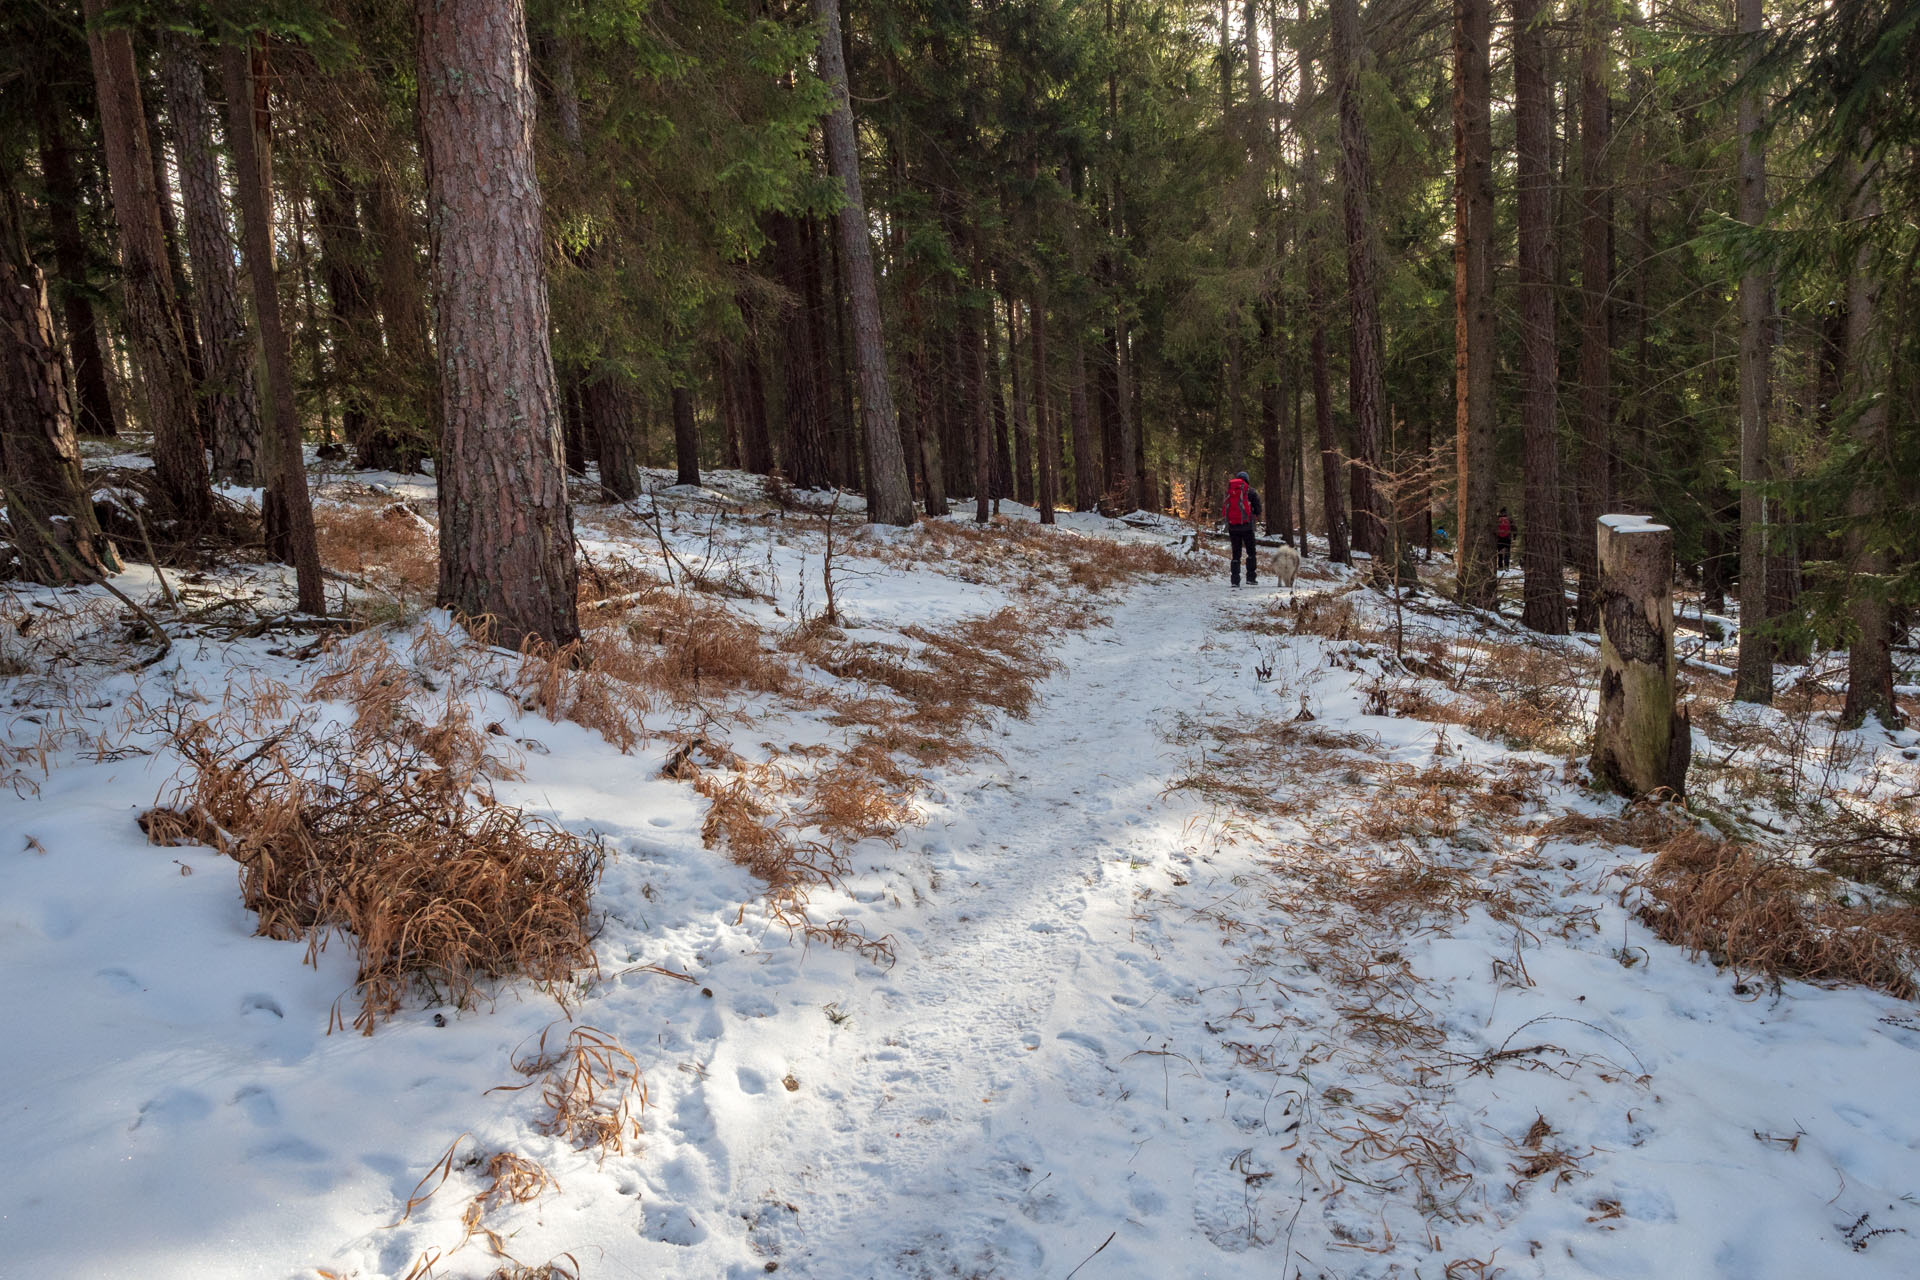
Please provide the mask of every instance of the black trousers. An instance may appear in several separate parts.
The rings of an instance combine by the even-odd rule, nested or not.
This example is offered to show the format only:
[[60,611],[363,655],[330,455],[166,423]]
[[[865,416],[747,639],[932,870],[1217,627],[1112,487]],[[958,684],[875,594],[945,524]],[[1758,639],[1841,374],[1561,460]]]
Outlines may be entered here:
[[1502,570],[1509,568],[1511,563],[1511,554],[1512,538],[1496,538],[1497,557],[1497,567]]
[[1231,549],[1231,581],[1236,586],[1240,581],[1240,563],[1243,547],[1245,553],[1247,582],[1252,583],[1257,582],[1255,535],[1252,526],[1244,528],[1229,526]]

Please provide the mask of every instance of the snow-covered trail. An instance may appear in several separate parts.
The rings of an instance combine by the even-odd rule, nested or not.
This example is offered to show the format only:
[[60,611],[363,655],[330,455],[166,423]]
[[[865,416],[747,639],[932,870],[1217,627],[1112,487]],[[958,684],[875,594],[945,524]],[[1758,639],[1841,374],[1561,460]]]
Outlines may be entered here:
[[[708,1071],[715,1113],[748,1131],[721,1136],[738,1161],[731,1178],[736,1211],[758,1222],[757,1240],[805,1276],[1062,1274],[1125,1223],[1134,1225],[1102,1260],[1134,1274],[1232,1275],[1182,1252],[1216,1206],[1179,1203],[1198,1163],[1170,1150],[1203,1132],[1177,1051],[1190,994],[1177,976],[1206,971],[1207,958],[1161,956],[1163,923],[1136,910],[1141,885],[1184,882],[1190,802],[1164,794],[1182,760],[1157,731],[1176,717],[1224,710],[1251,664],[1244,632],[1209,645],[1224,605],[1252,606],[1255,592],[1224,599],[1223,583],[1174,579],[1131,592],[1107,625],[1069,636],[1055,655],[1061,667],[1030,720],[1008,724],[993,744],[999,758],[959,778],[913,843],[933,864],[938,888],[915,926],[900,932],[899,961],[887,978],[852,992],[825,1036],[765,1018],[757,1028],[729,1028]],[[739,1104],[729,1091],[820,1113],[802,1118]],[[799,1090],[790,1098],[766,1062],[780,1053]],[[1248,1273],[1270,1271],[1272,1259],[1245,1258]]]

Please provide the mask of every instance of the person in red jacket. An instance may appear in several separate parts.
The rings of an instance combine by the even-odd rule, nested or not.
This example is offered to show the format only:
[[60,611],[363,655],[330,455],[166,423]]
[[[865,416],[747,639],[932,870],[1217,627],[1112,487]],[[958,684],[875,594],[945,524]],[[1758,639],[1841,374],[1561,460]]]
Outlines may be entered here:
[[1510,567],[1514,525],[1507,509],[1502,507],[1495,522],[1495,534],[1498,570],[1505,571]]
[[1254,521],[1263,513],[1260,497],[1252,488],[1247,471],[1240,471],[1230,480],[1222,514],[1231,542],[1231,585],[1237,588],[1240,584],[1240,563],[1243,547],[1246,559],[1246,578],[1249,585],[1257,585]]

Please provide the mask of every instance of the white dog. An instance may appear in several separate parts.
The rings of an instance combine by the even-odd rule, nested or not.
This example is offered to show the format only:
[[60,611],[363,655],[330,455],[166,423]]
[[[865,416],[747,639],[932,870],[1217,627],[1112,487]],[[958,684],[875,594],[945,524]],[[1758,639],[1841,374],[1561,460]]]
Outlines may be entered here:
[[1301,562],[1301,556],[1294,547],[1283,545],[1274,550],[1271,555],[1273,569],[1281,585],[1291,588],[1294,584]]

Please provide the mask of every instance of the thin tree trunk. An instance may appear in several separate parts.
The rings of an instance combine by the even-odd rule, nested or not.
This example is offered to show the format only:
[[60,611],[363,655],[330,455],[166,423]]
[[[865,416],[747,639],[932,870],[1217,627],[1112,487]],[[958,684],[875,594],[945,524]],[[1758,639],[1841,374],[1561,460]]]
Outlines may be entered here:
[[1494,205],[1491,161],[1490,0],[1454,0],[1454,93],[1456,214],[1455,245],[1456,358],[1456,445],[1458,480],[1457,595],[1462,602],[1482,608],[1498,608],[1498,582],[1493,552],[1494,474],[1492,255]]
[[320,270],[328,301],[326,320],[332,348],[331,382],[340,404],[342,433],[361,466],[375,467],[389,450],[374,438],[376,417],[369,388],[372,373],[379,367],[379,339],[373,310],[371,282],[368,277],[364,240],[358,220],[359,196],[343,166],[327,156],[321,161],[313,188],[313,224],[319,248]]
[[[1849,642],[1848,685],[1840,723],[1844,728],[1857,728],[1872,714],[1889,730],[1904,726],[1894,698],[1891,653],[1892,629],[1887,577],[1892,560],[1884,545],[1888,487],[1899,482],[1894,465],[1886,375],[1889,345],[1880,306],[1884,266],[1865,243],[1856,251],[1848,286],[1848,311],[1845,336],[1847,398],[1855,411],[1853,433],[1862,480],[1852,488],[1848,503],[1847,561],[1850,577],[1847,609],[1853,632]],[[1880,204],[1872,175],[1856,171],[1852,222],[1865,227],[1881,215]]]
[[1014,496],[1016,501],[1029,506],[1034,505],[1034,446],[1025,381],[1021,373],[1021,349],[1018,305],[1011,291],[1007,289],[1002,296],[1008,319],[1008,365],[1012,385],[1015,477]]
[[999,323],[993,294],[990,289],[991,275],[983,272],[982,285],[985,298],[984,315],[986,339],[986,372],[989,400],[993,421],[994,443],[992,495],[995,500],[1013,496],[1011,447],[1008,408],[1001,366],[998,335]]
[[826,408],[821,396],[826,385],[825,366],[830,357],[821,340],[820,323],[824,310],[800,221],[785,212],[768,215],[777,278],[793,297],[784,312],[783,466],[787,479],[802,490],[825,487],[833,481],[832,469],[827,455]]
[[[1774,644],[1765,630],[1769,612],[1769,570],[1773,550],[1770,532],[1771,515],[1764,487],[1768,480],[1769,337],[1768,312],[1772,288],[1771,274],[1756,257],[1747,263],[1739,284],[1739,384],[1741,511],[1740,560],[1740,632],[1734,696],[1736,700],[1764,704],[1773,701]],[[1739,141],[1737,215],[1739,222],[1756,229],[1766,218],[1765,163],[1758,89],[1750,88],[1741,94],[1738,110]],[[1758,40],[1763,27],[1763,0],[1737,0],[1737,29],[1744,38]]]
[[821,25],[819,72],[831,96],[832,108],[824,122],[830,169],[843,185],[845,198],[836,218],[840,234],[840,260],[854,320],[853,346],[860,387],[860,404],[871,474],[868,511],[871,521],[902,526],[913,524],[915,517],[887,369],[882,326],[842,44],[839,0],[814,0],[815,14]]
[[1084,338],[1076,330],[1070,350],[1069,414],[1074,465],[1074,510],[1095,510],[1101,491],[1101,450],[1095,445]]
[[74,377],[74,427],[81,435],[116,436],[120,429],[108,384],[106,360],[102,348],[102,329],[98,323],[89,285],[89,251],[79,217],[83,202],[81,184],[75,172],[66,104],[54,93],[42,92],[37,99],[40,157],[59,286],[54,291],[59,298]]
[[[1324,523],[1330,563],[1351,563],[1347,515],[1341,487],[1341,462],[1333,415],[1329,347],[1325,331],[1330,318],[1322,260],[1323,240],[1318,223],[1320,182],[1317,152],[1312,139],[1307,105],[1315,99],[1313,61],[1303,44],[1297,51],[1301,90],[1294,121],[1302,137],[1301,193],[1304,250],[1308,296],[1309,364],[1314,404],[1316,438],[1320,455]],[[1296,32],[1306,29],[1308,18],[1308,0],[1298,0]]]
[[600,484],[608,497],[617,502],[635,498],[640,491],[634,442],[634,419],[633,408],[636,392],[630,381],[611,371],[604,371],[598,376],[585,378],[580,385],[582,429],[598,460]]
[[439,439],[440,403],[437,372],[429,346],[425,283],[420,268],[420,235],[415,214],[405,203],[386,166],[378,166],[372,176],[370,220],[377,246],[378,275],[376,292],[385,344],[390,403],[383,405],[373,437],[379,456],[374,465],[405,474],[419,469],[423,459],[431,455]]
[[544,273],[545,240],[533,147],[533,106],[524,10],[518,0],[417,0],[420,113],[427,172],[443,422],[440,464],[440,603],[466,616],[495,620],[503,643],[517,646],[531,636],[557,646],[577,639],[576,567],[549,340],[550,312]]
[[1057,486],[1057,441],[1049,420],[1050,379],[1047,362],[1045,296],[1037,289],[1030,306],[1034,420],[1039,449],[1039,469],[1038,502],[1040,523],[1050,525],[1056,523],[1055,510]]
[[991,515],[993,456],[993,442],[990,403],[983,332],[978,327],[983,318],[990,328],[991,316],[975,305],[964,305],[960,330],[969,393],[965,398],[971,405],[973,472],[975,492],[975,523],[988,524]]
[[1365,48],[1359,28],[1357,0],[1332,0],[1334,77],[1339,103],[1342,183],[1350,307],[1350,403],[1354,424],[1356,456],[1352,459],[1353,545],[1379,559],[1388,547],[1387,512],[1375,491],[1374,476],[1381,464],[1383,377],[1380,348],[1376,275],[1371,234],[1369,145],[1361,110],[1359,78]]
[[1557,356],[1550,158],[1552,114],[1541,14],[1543,0],[1512,0],[1519,254],[1523,461],[1523,625],[1545,634],[1565,634],[1564,561],[1558,428],[1556,420]]
[[153,178],[172,293],[186,352],[191,381],[197,391],[205,382],[205,363],[194,313],[193,292],[186,272],[182,236],[177,221],[166,156],[166,136],[158,110],[159,86],[143,83],[142,102],[150,145]]
[[230,43],[221,49],[222,80],[228,103],[228,135],[241,214],[243,256],[251,281],[270,398],[271,418],[263,435],[262,459],[266,489],[263,508],[268,554],[295,567],[299,610],[312,614],[325,614],[324,588],[302,450],[302,434],[295,401],[289,340],[282,322],[274,261],[271,216],[272,189],[265,117],[266,90],[261,46]]
[[28,255],[13,175],[0,172],[0,497],[8,507],[8,526],[20,573],[30,581],[57,586],[121,568],[112,544],[103,535],[94,513],[73,428],[66,370],[56,342],[44,279]]
[[204,411],[216,477],[242,485],[255,484],[260,432],[260,411],[255,375],[255,345],[247,327],[235,266],[235,250],[214,142],[213,117],[196,43],[176,29],[161,35],[160,54],[169,115],[172,120],[185,215],[188,248],[196,286],[194,295],[205,358]]
[[676,485],[699,486],[701,482],[699,466],[699,439],[696,426],[692,389],[683,383],[677,383],[672,387],[671,402],[677,471]]
[[106,27],[106,0],[83,0],[113,207],[119,228],[124,296],[122,319],[135,372],[140,383],[143,425],[151,429],[157,486],[167,516],[191,528],[204,523],[212,511],[207,469],[200,442],[193,385],[169,274],[151,153],[131,40],[127,29]]
[[1573,527],[1581,532],[1575,546],[1580,575],[1575,624],[1581,631],[1592,631],[1598,626],[1597,599],[1599,564],[1592,530],[1611,501],[1610,465],[1611,373],[1609,311],[1611,275],[1609,190],[1610,111],[1607,38],[1612,15],[1610,0],[1584,0],[1581,78],[1582,280],[1583,315],[1579,370],[1582,459],[1578,481],[1579,516]]

